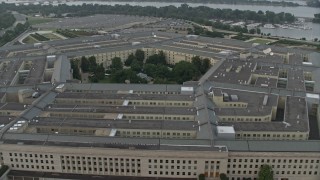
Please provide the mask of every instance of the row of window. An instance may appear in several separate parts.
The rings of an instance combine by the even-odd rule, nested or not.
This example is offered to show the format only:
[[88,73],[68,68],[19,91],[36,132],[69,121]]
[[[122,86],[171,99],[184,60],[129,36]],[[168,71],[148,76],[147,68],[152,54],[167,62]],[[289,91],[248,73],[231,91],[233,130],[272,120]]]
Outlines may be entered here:
[[[175,103],[169,102],[155,102],[141,101],[143,102],[138,101],[134,101],[130,100],[129,105],[151,105],[166,106],[189,106],[193,103],[190,101],[190,103],[184,102],[179,102]],[[165,101],[164,99],[163,101]]]
[[181,165],[183,166],[166,165],[149,165],[149,167],[148,165],[149,169],[164,169],[168,170],[166,169],[172,170],[176,169],[177,170],[196,170],[197,168],[197,166],[185,166]]
[[47,160],[29,159],[25,159],[21,158],[17,159],[19,158],[10,158],[10,161],[13,162],[28,163],[41,163],[50,164],[48,163],[54,164],[54,162],[52,159],[51,161]]
[[[133,91],[134,94],[181,94],[181,92],[179,91]],[[117,93],[117,91],[111,90],[84,90],[78,89],[76,90],[72,90],[68,91],[68,90],[65,92],[75,92],[92,93],[109,93],[113,94]]]
[[[273,169],[274,168],[278,168],[276,169],[282,168],[286,169],[284,168],[291,169],[289,168],[298,169],[303,169],[301,168],[310,169],[314,169],[312,168],[318,169],[319,167],[319,165],[271,165]],[[251,165],[243,164],[245,165],[241,164],[237,164],[239,165],[234,164],[232,165],[228,164],[228,168],[254,168],[258,168],[261,166],[259,165],[255,165],[249,164]]]
[[128,115],[123,115],[122,119],[127,120],[131,120],[135,119],[140,120],[140,119],[159,120],[194,120],[194,116],[186,116],[180,115],[176,116],[168,115],[156,115],[152,116],[145,114],[147,115],[138,115],[126,114]]
[[194,133],[190,133],[184,132],[185,133],[175,132],[165,132],[161,131],[155,132],[141,132],[141,130],[133,131],[125,131],[119,130],[119,135],[122,137],[152,137],[159,138],[157,137],[168,138],[194,138],[195,134]]
[[[319,171],[275,171],[274,173],[278,175],[278,174],[285,175],[318,175],[319,173]],[[245,174],[252,175],[257,175],[259,171],[250,171],[252,170],[246,171],[248,170],[240,171],[241,170],[237,171],[234,170],[230,171],[228,169],[227,174],[233,175],[237,174],[238,175],[247,175]]]
[[246,118],[242,117],[239,117],[235,118],[231,117],[220,116],[220,117],[222,121],[235,122],[262,122],[269,121],[271,120],[270,116],[264,117],[249,117],[251,118],[247,117]]
[[76,112],[68,113],[54,112],[50,112],[50,117],[58,117],[63,118],[67,117],[80,118],[95,118],[100,119],[104,118],[104,114],[94,113],[74,113]]
[[43,170],[55,170],[55,167],[53,166],[44,166],[36,165],[32,165],[26,164],[28,165],[21,164],[23,165],[19,164],[11,164],[11,167],[14,168],[19,168],[28,169]]
[[[56,102],[54,103],[66,103],[71,104],[69,103],[86,104],[100,104],[117,105],[122,105],[122,100],[105,100],[101,101],[95,100],[75,100],[70,100],[62,98],[60,99],[56,99]],[[162,102],[155,102],[141,101],[143,102],[138,101],[134,101],[130,100],[129,105],[149,105],[166,106],[189,106],[193,103],[181,102],[174,103],[168,102],[163,102],[166,100],[157,100]]]
[[186,162],[189,166],[191,164],[195,164],[199,163],[195,160],[191,161],[193,160],[178,160],[170,159],[172,160],[166,159],[148,159],[149,164],[150,163],[155,163],[153,164],[157,163],[160,164],[158,163],[163,164],[163,163],[168,164],[168,163],[175,164],[186,164]]
[[300,134],[274,134],[274,132],[270,132],[270,134],[258,134],[240,133],[236,133],[236,139],[252,139],[250,140],[258,139],[256,140],[263,139],[271,139],[288,140],[303,140],[308,138],[308,135]]
[[140,174],[141,172],[141,170],[139,169],[133,169],[125,168],[127,169],[121,168],[122,169],[116,168],[108,168],[86,167],[79,167],[81,166],[76,167],[66,166],[62,166],[62,170],[67,171],[89,171],[93,173],[102,172],[106,174],[110,173],[111,174],[117,173],[115,174],[122,173],[136,173]]
[[195,172],[188,172],[182,171],[184,172],[174,171],[149,171],[148,174],[151,175],[168,175],[175,176],[173,175],[180,176],[191,176],[191,175],[195,176],[198,174]]
[[37,155],[39,154],[34,154],[20,153],[9,153],[9,156],[12,157],[28,157],[33,158],[31,157],[39,158],[37,157],[42,158],[53,158],[53,155],[44,154],[46,155],[41,154]]
[[244,158],[246,159],[239,158],[236,158],[232,159],[228,159],[228,162],[231,163],[243,162],[248,163],[280,163],[300,163],[298,164],[305,163],[320,163],[320,160],[318,159],[314,160],[316,159],[280,159],[282,158],[276,159],[256,159]]
[[140,163],[141,160],[140,159],[128,158],[120,158],[108,157],[110,158],[106,157],[98,157],[82,156],[60,156],[61,159],[65,159],[78,160],[82,159],[83,160],[88,159],[86,160],[101,161],[112,161],[127,162],[131,161],[132,162],[136,162]]

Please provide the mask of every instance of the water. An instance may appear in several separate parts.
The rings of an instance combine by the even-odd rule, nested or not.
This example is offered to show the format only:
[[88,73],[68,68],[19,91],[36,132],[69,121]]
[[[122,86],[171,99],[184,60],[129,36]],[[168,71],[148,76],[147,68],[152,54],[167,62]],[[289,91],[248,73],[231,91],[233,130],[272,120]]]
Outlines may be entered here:
[[[189,3],[187,4],[191,7],[206,6],[211,8],[230,9],[248,10],[257,11],[261,10],[264,11],[272,11],[277,13],[284,12],[291,13],[295,15],[297,17],[302,17],[313,18],[315,14],[320,13],[320,8],[316,8],[304,6],[292,7],[271,6],[253,5],[242,5],[222,4],[218,4],[196,3]],[[143,6],[143,7],[147,6],[162,7],[172,5],[178,7],[182,4],[181,3],[173,2],[119,2],[97,1],[82,1],[76,0],[78,1],[62,2],[69,5],[82,5],[83,3],[92,4],[117,5],[115,4],[124,5],[128,4],[130,5]],[[35,2],[31,0],[0,0],[0,2],[12,3],[23,2]],[[299,0],[297,1],[293,1],[291,2],[296,2],[300,4],[304,2],[304,1]],[[39,2],[45,2],[45,0],[41,1],[36,1]],[[55,1],[55,4],[57,4],[57,1]],[[273,0],[276,1],[281,1],[279,0]],[[51,0],[46,0],[49,1]]]
[[[211,8],[230,9],[248,10],[257,11],[261,10],[265,12],[266,11],[272,11],[277,13],[284,12],[291,13],[295,15],[296,17],[300,17],[313,18],[315,14],[320,13],[320,8],[316,8],[304,6],[292,7],[271,6],[251,5],[243,5],[221,4],[216,4],[196,3],[189,3],[187,4],[191,7],[206,6]],[[117,4],[122,5],[126,5],[126,4],[139,6],[143,6],[143,7],[147,6],[162,7],[172,5],[177,7],[181,6],[181,3],[169,2],[117,2],[95,1],[76,1],[74,2],[66,2],[66,4],[71,5],[80,5],[84,3],[91,4],[96,4],[115,5]]]
[[[316,8],[304,6],[292,7],[271,6],[253,5],[242,5],[220,4],[194,3],[187,3],[191,7],[206,6],[212,8],[229,9],[233,9],[259,11],[259,10],[264,11],[272,11],[276,13],[285,12],[294,14],[296,17],[313,18],[315,14],[320,13],[320,8]],[[273,29],[267,29],[261,28],[262,32],[267,34],[270,33],[271,35],[288,37],[300,39],[300,38],[304,37],[308,40],[312,40],[312,39],[316,38],[320,39],[320,24],[312,23],[307,23],[306,27],[307,26],[312,27],[312,30],[287,29],[279,29],[281,28]],[[182,3],[170,2],[118,2],[96,1],[74,1],[70,2],[61,2],[70,5],[81,5],[84,3],[91,4],[116,5],[116,4],[123,5],[129,4],[135,6],[143,6],[143,7],[147,6],[162,7],[171,5],[174,6],[179,7]],[[27,2],[25,1],[33,2],[30,0],[0,0],[0,2],[14,3],[21,2]],[[301,4],[306,3],[301,0],[293,1]],[[55,2],[54,4],[56,5],[59,3]],[[276,1],[282,1],[280,0],[273,0]]]

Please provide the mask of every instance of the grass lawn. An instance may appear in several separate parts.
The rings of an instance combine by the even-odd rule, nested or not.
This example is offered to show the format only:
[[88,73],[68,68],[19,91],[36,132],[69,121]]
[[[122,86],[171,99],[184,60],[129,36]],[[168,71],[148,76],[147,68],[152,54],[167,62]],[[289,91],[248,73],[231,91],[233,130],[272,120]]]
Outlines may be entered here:
[[40,42],[38,41],[32,37],[30,36],[26,37],[22,42],[28,44],[33,43],[35,43]]
[[249,40],[246,42],[255,43],[264,44],[268,44],[272,42],[274,42],[274,40],[266,39],[258,38],[254,38]]
[[99,35],[97,33],[93,32],[86,31],[80,30],[76,31],[69,31],[72,33],[78,36],[88,36]]
[[111,83],[111,82],[110,78],[106,77],[104,79],[99,81],[98,83]]
[[62,39],[54,34],[50,33],[45,33],[47,34],[40,34],[43,36],[50,39],[51,40],[60,40]]
[[30,24],[31,25],[39,24],[53,21],[56,19],[52,18],[48,18],[38,17],[33,17],[29,16],[28,19],[28,21]]

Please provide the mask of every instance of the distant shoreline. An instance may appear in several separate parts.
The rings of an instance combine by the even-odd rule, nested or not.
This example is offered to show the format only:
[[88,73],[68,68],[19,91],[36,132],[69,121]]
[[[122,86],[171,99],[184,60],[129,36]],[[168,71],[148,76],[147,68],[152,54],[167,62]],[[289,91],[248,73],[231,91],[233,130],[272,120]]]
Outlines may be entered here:
[[[290,7],[307,6],[305,5],[301,5],[297,3],[292,2],[278,1],[269,1],[263,0],[263,1],[243,0],[161,0],[160,4],[162,2],[169,3],[167,2],[178,3],[195,3],[214,4],[221,4],[240,5],[258,5],[277,6]],[[78,0],[81,1],[92,1],[111,2],[160,2],[156,0]]]

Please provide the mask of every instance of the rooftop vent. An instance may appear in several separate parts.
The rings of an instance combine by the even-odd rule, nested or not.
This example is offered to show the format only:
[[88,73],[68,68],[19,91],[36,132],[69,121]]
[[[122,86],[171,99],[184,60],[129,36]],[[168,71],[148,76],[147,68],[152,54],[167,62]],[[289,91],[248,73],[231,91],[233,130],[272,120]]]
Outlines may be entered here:
[[266,106],[268,101],[268,95],[265,95],[263,101],[263,105]]
[[234,102],[239,100],[237,95],[230,95],[231,102],[232,100]]

